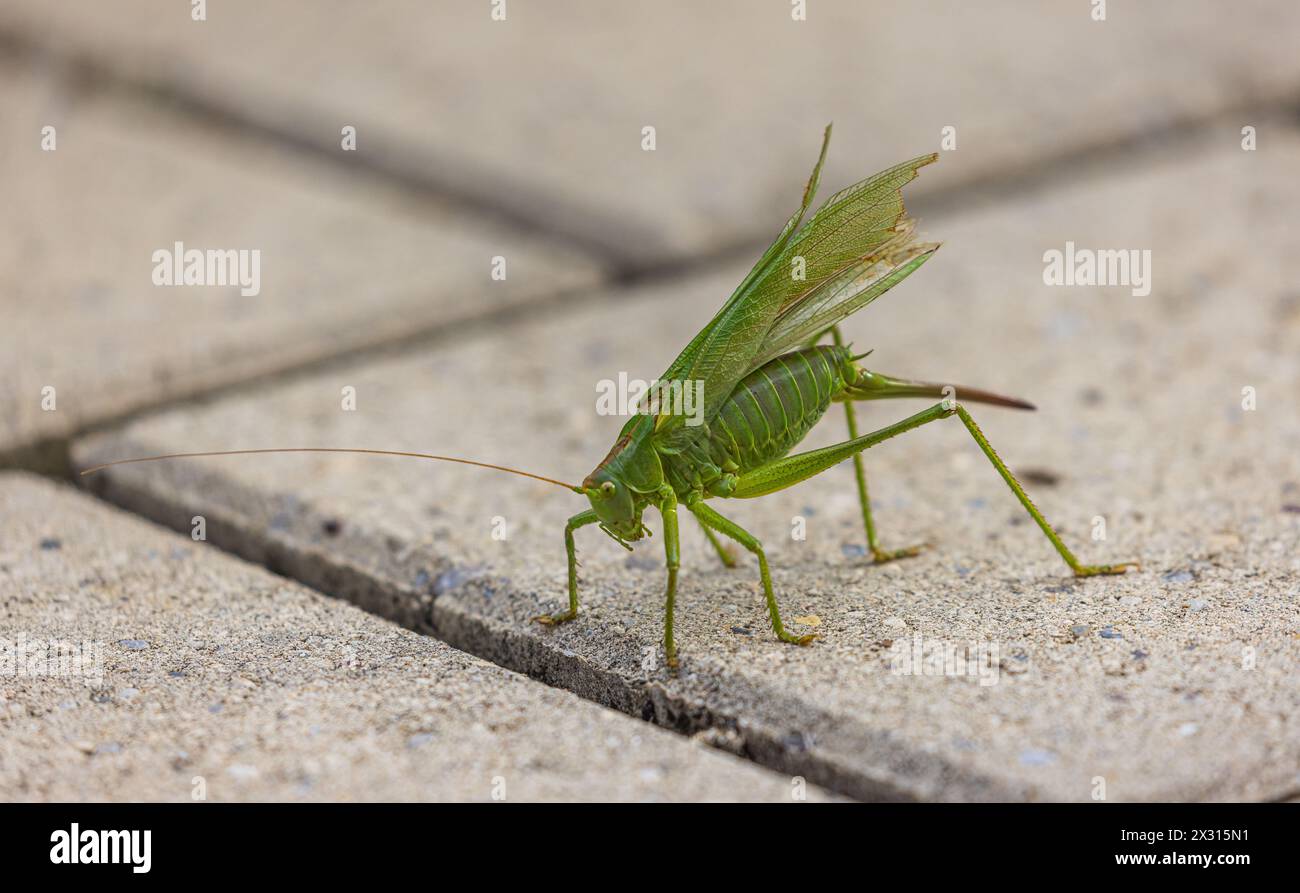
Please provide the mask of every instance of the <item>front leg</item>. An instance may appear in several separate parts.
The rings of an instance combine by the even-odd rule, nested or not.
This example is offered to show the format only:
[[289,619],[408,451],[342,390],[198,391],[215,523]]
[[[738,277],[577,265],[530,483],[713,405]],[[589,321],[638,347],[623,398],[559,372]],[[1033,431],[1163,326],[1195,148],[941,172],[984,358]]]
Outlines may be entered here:
[[664,644],[666,659],[669,666],[674,667],[678,666],[673,629],[676,582],[680,562],[679,549],[679,534],[676,496],[671,487],[666,485],[659,491],[659,509],[663,519],[667,574],[664,634]]
[[565,529],[565,544],[568,562],[568,578],[569,606],[567,611],[551,614],[544,614],[531,618],[536,622],[546,625],[554,625],[574,619],[578,612],[577,572],[578,564],[576,554],[576,547],[573,534],[576,529],[597,522],[599,519],[594,510],[589,509],[572,517],[567,521]]

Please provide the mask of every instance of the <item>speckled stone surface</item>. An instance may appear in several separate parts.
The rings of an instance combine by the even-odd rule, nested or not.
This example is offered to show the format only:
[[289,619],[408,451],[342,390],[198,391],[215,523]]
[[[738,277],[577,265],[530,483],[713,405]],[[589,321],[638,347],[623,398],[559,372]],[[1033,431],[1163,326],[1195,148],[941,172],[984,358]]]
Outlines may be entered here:
[[[110,499],[178,527],[204,513],[214,541],[403,623],[606,704],[690,732],[857,797],[1109,800],[1280,798],[1300,786],[1300,614],[1300,425],[1292,394],[1300,371],[1299,258],[1290,242],[1300,188],[1292,174],[1300,140],[1279,126],[1252,153],[1211,137],[1152,163],[962,214],[923,219],[923,230],[947,245],[915,276],[852,321],[847,333],[882,371],[1012,391],[1039,404],[1036,414],[973,408],[987,435],[1083,561],[1142,560],[1140,573],[1075,581],[956,421],[937,424],[868,452],[867,465],[884,546],[932,543],[920,557],[879,567],[868,563],[848,465],[768,499],[714,504],[765,541],[786,622],[822,637],[808,649],[779,644],[769,633],[752,559],[725,571],[691,521],[685,518],[678,623],[682,668],[673,674],[660,661],[663,571],[660,537],[627,554],[590,529],[580,532],[583,614],[555,631],[528,622],[533,614],[560,606],[564,591],[563,520],[586,503],[549,486],[459,467],[355,456],[196,460],[119,468],[89,480]],[[453,347],[355,367],[246,398],[148,419],[78,445],[79,466],[140,453],[276,445],[366,446],[460,454],[578,481],[604,454],[623,421],[594,413],[599,380],[657,375],[745,273],[745,264],[641,290],[620,306],[502,330]],[[1069,241],[1085,247],[1152,250],[1152,289],[1045,286],[1042,254]],[[971,649],[975,675],[910,673],[897,650]],[[358,387],[358,410],[343,413],[321,401],[344,383]],[[918,404],[865,406],[864,426],[898,419]],[[843,438],[843,420],[831,417],[805,443],[811,447]],[[806,522],[807,540],[792,539],[796,517]]]
[[[0,464],[50,465],[62,438],[125,414],[366,348],[399,341],[593,284],[600,277],[594,264],[541,238],[481,220],[433,200],[407,195],[309,156],[285,151],[251,136],[210,128],[157,102],[121,93],[101,93],[56,76],[58,69],[17,63],[0,52],[0,114],[6,137],[0,144],[0,191],[5,203],[0,238]],[[258,293],[242,295],[240,285],[155,286],[155,250],[174,251],[178,241],[185,250],[260,251]],[[506,258],[505,281],[491,279],[494,256]],[[42,127],[53,127],[54,151],[42,151]]]
[[[674,261],[772,236],[795,204],[827,120],[839,128],[827,171],[828,188],[938,147],[949,127],[961,162],[928,174],[919,191],[1026,173],[1044,159],[1082,159],[1123,141],[1139,141],[1174,125],[1221,115],[1225,141],[1238,132],[1250,107],[1292,101],[1300,82],[1300,57],[1294,46],[1300,7],[1286,0],[1237,1],[1228,16],[1216,0],[1157,0],[1110,4],[1105,21],[1093,20],[1095,4],[1079,0],[1026,3],[1015,0],[917,0],[888,7],[848,0],[812,0],[801,22],[791,2],[670,2],[613,4],[590,0],[507,3],[505,21],[494,21],[494,4],[387,0],[381,7],[340,1],[285,5],[249,0],[221,0],[202,23],[190,20],[188,5],[140,0],[91,5],[9,0],[0,11],[0,28],[33,46],[91,60],[102,70],[203,103],[220,113],[333,153],[341,124],[355,124],[365,163],[524,217],[636,267]],[[645,127],[655,127],[655,151],[642,150]]]
[[0,645],[0,800],[18,800],[480,800],[701,800],[789,801],[800,791],[810,800],[826,798],[821,791],[514,674],[223,554],[208,544],[162,530],[69,489],[29,475],[0,474]]

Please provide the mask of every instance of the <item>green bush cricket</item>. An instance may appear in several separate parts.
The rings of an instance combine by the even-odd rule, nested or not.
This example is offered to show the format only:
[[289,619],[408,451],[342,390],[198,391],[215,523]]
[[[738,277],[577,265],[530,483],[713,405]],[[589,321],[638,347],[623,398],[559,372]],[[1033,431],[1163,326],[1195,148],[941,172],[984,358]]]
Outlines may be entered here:
[[[871,512],[861,452],[884,441],[937,420],[956,416],[1076,576],[1122,573],[1135,564],[1087,565],[1080,563],[1036,507],[958,400],[1031,410],[1030,403],[980,390],[893,377],[865,369],[843,340],[837,325],[910,275],[933,255],[939,244],[916,241],[914,220],[906,215],[901,189],[938,155],[920,155],[836,193],[805,221],[816,192],[832,132],[829,125],[800,206],[712,320],[694,337],[658,381],[666,385],[696,384],[703,410],[693,421],[677,407],[646,399],[624,427],[611,450],[579,486],[507,467],[447,456],[379,450],[305,447],[173,454],[123,460],[85,469],[83,476],[113,465],[183,457],[284,452],[355,452],[437,459],[510,472],[561,486],[586,497],[591,507],[569,518],[563,531],[568,565],[568,608],[533,619],[550,626],[575,619],[579,609],[575,530],[594,524],[625,548],[651,534],[641,519],[649,506],[661,514],[667,572],[663,646],[670,666],[677,664],[673,625],[679,559],[679,507],[694,515],[725,565],[735,566],[718,533],[738,543],[756,557],[772,629],[780,640],[806,646],[816,635],[793,635],[783,625],[761,542],[707,504],[710,499],[750,499],[785,489],[852,458],[868,548],[877,564],[918,553],[920,546],[889,551],[880,548]],[[941,398],[938,403],[899,422],[859,435],[853,402],[903,397]],[[789,455],[835,401],[844,405],[849,439],[825,448]]]

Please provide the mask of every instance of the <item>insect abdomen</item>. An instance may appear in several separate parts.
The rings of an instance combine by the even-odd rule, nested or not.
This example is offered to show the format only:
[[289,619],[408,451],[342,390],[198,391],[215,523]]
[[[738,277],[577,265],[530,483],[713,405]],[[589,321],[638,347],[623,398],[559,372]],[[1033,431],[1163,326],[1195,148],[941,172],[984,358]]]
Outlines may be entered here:
[[783,456],[799,443],[825,412],[833,398],[844,386],[844,369],[848,362],[849,350],[836,346],[819,346],[788,353],[773,359],[741,380],[710,424],[710,445],[715,456],[731,458],[744,473]]

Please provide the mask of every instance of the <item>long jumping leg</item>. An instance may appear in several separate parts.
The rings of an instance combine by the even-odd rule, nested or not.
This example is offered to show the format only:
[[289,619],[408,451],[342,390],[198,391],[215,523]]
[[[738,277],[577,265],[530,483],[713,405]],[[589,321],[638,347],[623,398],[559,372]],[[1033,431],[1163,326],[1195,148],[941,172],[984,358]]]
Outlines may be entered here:
[[859,452],[893,437],[939,419],[957,415],[995,468],[1077,577],[1121,573],[1137,564],[1132,562],[1109,565],[1085,565],[1079,562],[1030,499],[1014,476],[998,456],[964,407],[953,401],[944,401],[898,423],[843,443],[779,459],[742,476],[732,494],[732,498],[752,498],[781,490],[807,479]]

